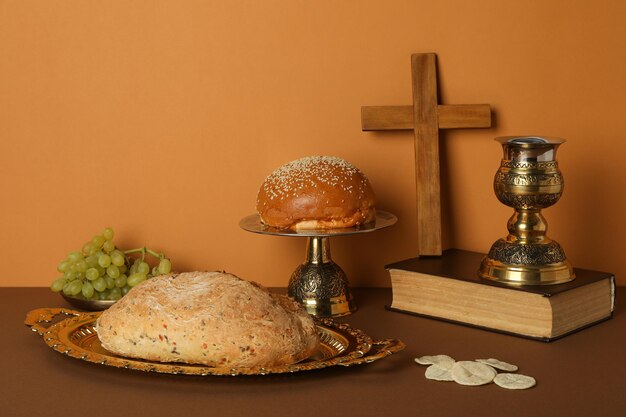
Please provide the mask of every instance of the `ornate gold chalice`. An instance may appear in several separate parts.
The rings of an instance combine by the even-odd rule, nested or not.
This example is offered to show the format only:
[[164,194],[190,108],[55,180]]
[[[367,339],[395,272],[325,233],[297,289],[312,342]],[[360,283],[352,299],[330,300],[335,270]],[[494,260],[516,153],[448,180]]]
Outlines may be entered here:
[[564,252],[560,245],[546,235],[547,223],[541,212],[542,209],[554,205],[562,195],[564,183],[556,158],[557,148],[566,140],[552,137],[528,137],[508,136],[495,139],[503,145],[504,156],[494,179],[494,190],[499,201],[515,210],[507,225],[509,233],[507,237],[496,241],[480,265],[479,277],[515,285],[544,285],[564,283],[573,280],[575,276],[572,267],[567,260]]

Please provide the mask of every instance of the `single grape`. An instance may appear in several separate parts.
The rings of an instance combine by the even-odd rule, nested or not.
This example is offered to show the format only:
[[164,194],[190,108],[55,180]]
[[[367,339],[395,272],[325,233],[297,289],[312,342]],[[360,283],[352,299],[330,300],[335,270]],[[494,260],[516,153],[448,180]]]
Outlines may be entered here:
[[126,286],[127,282],[127,277],[125,274],[121,274],[115,279],[115,283],[116,287],[120,288]]
[[111,261],[112,264],[119,267],[123,266],[125,263],[125,258],[123,254],[123,253],[118,250],[115,250],[110,253]]
[[130,291],[131,287],[127,285],[125,286],[121,289],[122,291],[122,295],[125,295]]
[[108,255],[104,254],[98,258],[98,263],[101,267],[105,268],[109,266],[111,263],[111,257]]
[[107,289],[111,289],[115,287],[115,279],[107,275],[107,276],[104,277]]
[[64,277],[61,277],[54,281],[51,285],[51,290],[54,292],[58,292],[62,291],[67,281],[66,280]]
[[104,278],[100,277],[95,280],[92,283],[93,286],[96,291],[101,292],[107,289],[107,284]]
[[85,243],[82,249],[83,254],[86,256],[90,255],[95,252],[96,249],[94,245],[90,240],[89,242]]
[[99,278],[100,275],[98,270],[95,268],[89,268],[86,272],[85,274],[87,279],[91,281],[93,281]]
[[82,289],[83,284],[82,281],[77,279],[68,284],[68,290],[67,295],[72,296],[74,296],[80,293]]
[[159,263],[158,268],[159,274],[169,274],[171,271],[171,262],[168,258],[163,258]]
[[137,268],[137,273],[144,275],[147,275],[150,271],[150,267],[148,263],[141,261],[143,262],[140,262]]
[[98,265],[94,268],[96,268],[99,274],[99,276],[103,277],[106,273],[106,268],[104,268],[99,265]]
[[83,259],[83,257],[82,253],[78,252],[71,252],[68,256],[67,260],[71,262],[71,263],[75,263]]
[[82,283],[82,294],[85,298],[89,299],[93,297],[94,292],[94,288],[92,284],[88,281]]
[[108,299],[113,300],[119,300],[122,296],[122,292],[120,288],[114,288],[110,290],[108,297]]
[[107,268],[107,275],[110,277],[115,279],[116,278],[120,275],[120,272],[118,267],[114,265],[109,265]]
[[80,260],[75,265],[76,267],[76,271],[84,273],[89,267],[87,262],[84,260]]
[[159,273],[158,266],[154,266],[156,267],[153,267],[151,271],[150,276],[155,276],[159,275]]
[[62,291],[63,293],[64,294],[69,296],[70,294],[70,287],[71,281],[67,281],[63,287]]
[[104,291],[98,293],[98,299],[101,300],[107,300],[109,295],[109,291],[108,290],[104,290]]
[[103,245],[103,250],[107,253],[109,253],[115,249],[115,247],[114,243],[110,240],[106,240]]
[[64,277],[67,281],[71,281],[77,278],[77,272],[70,270],[64,273]]
[[130,275],[127,280],[127,284],[131,287],[133,287],[146,280],[146,276],[145,274],[133,273],[135,274]]
[[86,261],[88,266],[90,267],[94,267],[98,265],[98,260],[94,253],[93,254],[86,257],[85,260]]
[[102,235],[106,240],[112,240],[114,236],[114,232],[112,228],[108,227],[104,229]]
[[67,260],[64,260],[58,264],[57,269],[58,271],[63,273],[68,271],[70,268],[72,264],[72,263]]
[[120,266],[119,265],[120,273],[125,274],[128,270],[128,266],[127,268],[126,264],[124,264]]
[[97,235],[92,238],[92,242],[96,249],[99,250],[103,245],[106,239],[102,236],[101,235]]

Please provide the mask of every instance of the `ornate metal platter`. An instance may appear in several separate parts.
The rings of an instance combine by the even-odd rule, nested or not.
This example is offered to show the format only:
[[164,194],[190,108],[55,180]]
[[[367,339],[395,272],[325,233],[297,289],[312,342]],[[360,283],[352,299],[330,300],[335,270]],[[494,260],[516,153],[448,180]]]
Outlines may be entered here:
[[377,210],[376,215],[376,221],[367,224],[349,228],[316,230],[302,230],[294,231],[287,229],[280,229],[264,225],[261,221],[258,214],[254,214],[247,216],[240,220],[239,225],[244,230],[255,233],[280,236],[305,237],[324,237],[348,235],[371,232],[393,225],[397,222],[397,217],[393,214],[385,211]]
[[[121,357],[105,350],[101,345],[94,328],[95,321],[102,312],[81,312],[59,308],[44,308],[30,311],[27,315],[24,323],[41,336],[48,345],[58,352],[74,358],[102,365],[151,372],[174,374],[199,375],[203,376],[210,375],[263,375],[281,373],[289,373],[319,369],[337,365],[348,366],[369,363],[383,358],[401,350],[405,347],[403,342],[393,339],[374,341],[365,333],[346,324],[340,324],[328,319],[316,321],[321,343],[317,352],[311,357],[298,363],[264,368],[224,368],[178,363],[165,363]],[[61,320],[45,328],[40,323],[50,323],[60,316],[64,316]]]

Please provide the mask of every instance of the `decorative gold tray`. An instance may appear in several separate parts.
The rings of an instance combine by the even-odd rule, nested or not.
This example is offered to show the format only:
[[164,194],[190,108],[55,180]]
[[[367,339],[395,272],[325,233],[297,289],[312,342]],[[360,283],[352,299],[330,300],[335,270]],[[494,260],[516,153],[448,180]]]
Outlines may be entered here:
[[[43,308],[28,312],[24,323],[41,336],[48,345],[58,352],[74,358],[102,365],[150,372],[193,375],[261,375],[298,372],[319,369],[337,365],[350,366],[373,362],[404,349],[404,343],[394,338],[375,342],[365,333],[346,324],[337,323],[329,319],[316,320],[321,343],[319,349],[312,357],[297,363],[273,367],[243,368],[234,368],[212,367],[201,365],[156,362],[118,356],[105,350],[101,345],[94,328],[95,321],[102,312],[81,312],[60,308]],[[47,328],[42,327],[41,323],[50,323],[60,316],[63,318]]]

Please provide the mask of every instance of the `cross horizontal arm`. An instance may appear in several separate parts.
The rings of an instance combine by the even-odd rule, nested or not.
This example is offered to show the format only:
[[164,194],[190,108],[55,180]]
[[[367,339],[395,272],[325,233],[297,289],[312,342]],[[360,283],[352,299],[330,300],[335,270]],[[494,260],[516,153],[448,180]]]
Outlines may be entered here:
[[[365,131],[388,130],[414,130],[414,109],[412,105],[406,106],[364,106],[361,108],[362,130]],[[464,128],[487,128],[491,126],[491,112],[489,104],[471,104],[469,105],[438,105],[438,127],[441,129]]]

